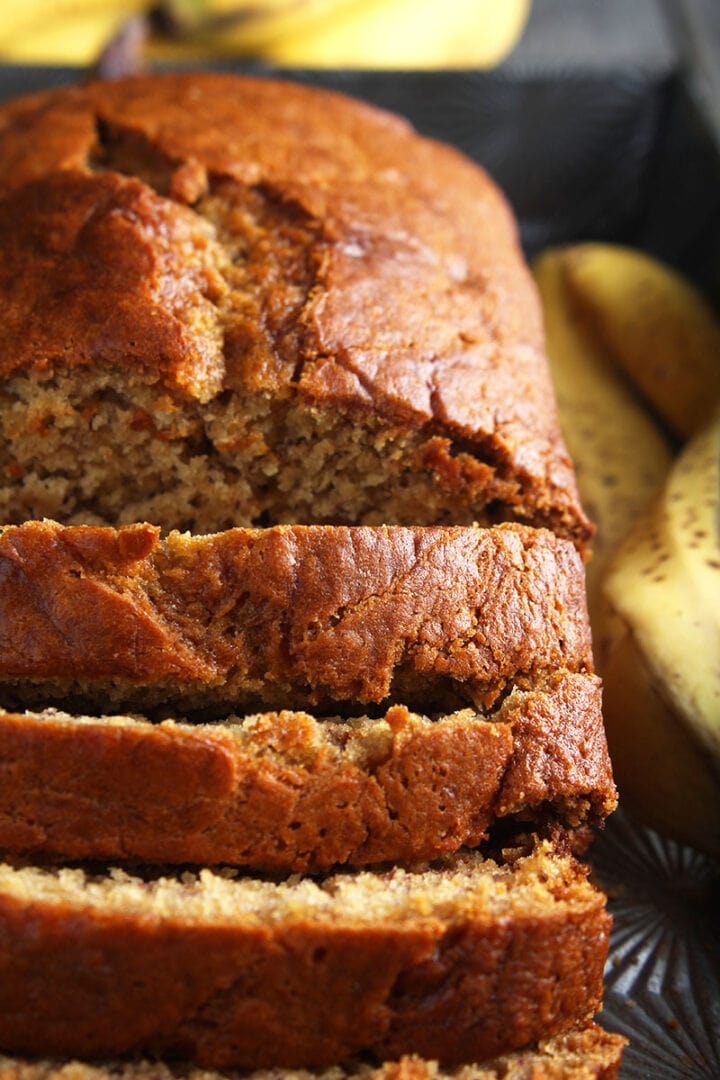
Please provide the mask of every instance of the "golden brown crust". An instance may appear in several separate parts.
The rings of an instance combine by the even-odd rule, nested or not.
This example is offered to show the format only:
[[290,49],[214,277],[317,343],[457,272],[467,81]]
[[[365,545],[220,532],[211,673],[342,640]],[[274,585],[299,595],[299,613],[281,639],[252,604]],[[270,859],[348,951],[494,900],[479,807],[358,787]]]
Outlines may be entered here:
[[368,414],[383,418],[394,432],[422,431],[415,467],[428,470],[476,516],[482,512],[549,525],[583,546],[591,530],[579,505],[570,463],[561,439],[546,361],[538,300],[518,248],[512,216],[500,193],[482,171],[451,149],[420,138],[401,120],[335,94],[288,84],[199,73],[146,78],[69,89],[22,100],[0,108],[0,298],[12,314],[0,324],[0,359],[6,374],[25,372],[39,378],[79,366],[112,372],[111,385],[126,392],[138,372],[160,381],[181,409],[228,392],[294,395],[311,410],[343,410],[360,427]]
[[137,525],[118,530],[89,527],[63,527],[47,522],[4,528],[0,537],[0,630],[3,640],[0,667],[6,705],[16,700],[36,702],[75,694],[94,711],[135,704],[143,711],[157,703],[175,708],[296,708],[392,700],[427,710],[473,699],[489,707],[508,684],[523,677],[532,679],[555,670],[592,671],[582,563],[571,544],[543,531],[508,524],[494,529],[282,527],[264,530],[234,530],[208,537],[171,536],[162,542],[153,526]]
[[[622,1036],[607,1033],[594,1023],[589,1024],[543,1041],[538,1045],[486,1062],[462,1066],[456,1071],[446,1072],[434,1062],[410,1056],[375,1067],[368,1065],[332,1068],[321,1074],[304,1071],[274,1070],[246,1075],[245,1080],[453,1080],[587,1080],[615,1080],[626,1041]],[[205,1072],[180,1063],[148,1062],[86,1064],[78,1061],[62,1062],[21,1060],[0,1057],[0,1080],[135,1080],[231,1080],[229,1075]],[[239,1080],[235,1073],[232,1080]]]
[[9,1053],[88,1057],[150,1053],[186,1059],[211,1068],[316,1067],[345,1062],[364,1049],[387,1061],[411,1052],[451,1064],[490,1057],[552,1035],[591,1018],[600,1003],[610,921],[602,895],[583,881],[583,870],[568,860],[562,865],[546,856],[535,866],[518,869],[527,887],[541,891],[543,901],[515,901],[511,909],[431,901],[400,919],[345,913],[344,901],[332,918],[318,918],[298,903],[273,918],[246,917],[239,905],[232,915],[208,920],[147,906],[147,912],[87,902],[83,891],[54,897],[26,896],[0,888],[0,1043]]
[[68,171],[21,189],[0,203],[0,235],[8,258],[1,272],[0,291],[9,301],[1,335],[14,354],[2,360],[2,376],[24,369],[41,375],[54,367],[101,364],[122,369],[136,365],[154,367],[164,359],[175,385],[205,398],[220,388],[223,371],[222,339],[217,316],[209,297],[217,299],[223,283],[202,260],[202,249],[208,246],[207,232],[191,212],[157,197],[143,182],[109,173],[93,176]]
[[0,848],[12,852],[74,858],[205,864],[225,863],[299,871],[340,863],[359,864],[427,859],[481,842],[494,818],[514,813],[557,819],[571,825],[605,816],[615,805],[603,735],[599,683],[594,676],[560,673],[532,691],[515,691],[489,721],[470,711],[430,722],[394,705],[381,722],[366,726],[318,721],[303,713],[262,714],[239,725],[159,725],[102,718],[78,721],[53,711],[38,715],[0,714]]

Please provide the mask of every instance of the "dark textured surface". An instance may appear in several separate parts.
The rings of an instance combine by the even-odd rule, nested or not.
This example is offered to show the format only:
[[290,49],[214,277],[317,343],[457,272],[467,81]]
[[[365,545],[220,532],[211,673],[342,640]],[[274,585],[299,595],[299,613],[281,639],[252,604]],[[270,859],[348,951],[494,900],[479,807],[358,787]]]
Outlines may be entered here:
[[620,811],[611,818],[589,859],[598,883],[609,892],[609,909],[614,919],[610,955],[605,978],[605,1007],[599,1019],[604,1026],[630,1038],[620,1073],[621,1080],[718,1080],[720,1071],[720,863],[637,825]]

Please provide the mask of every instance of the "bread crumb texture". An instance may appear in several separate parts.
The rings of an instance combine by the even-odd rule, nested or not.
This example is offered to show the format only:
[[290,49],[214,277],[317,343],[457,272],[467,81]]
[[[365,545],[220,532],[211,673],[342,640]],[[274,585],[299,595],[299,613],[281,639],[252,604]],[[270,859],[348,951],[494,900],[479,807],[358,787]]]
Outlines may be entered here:
[[595,894],[585,881],[585,874],[569,856],[556,856],[546,841],[531,855],[505,865],[475,854],[453,856],[435,868],[405,869],[398,866],[384,872],[336,872],[323,879],[297,875],[282,881],[239,876],[234,870],[215,872],[208,869],[162,877],[138,877],[118,868],[106,875],[94,875],[80,868],[15,867],[0,863],[0,894],[29,904],[70,905],[76,911],[117,914],[187,924],[270,925],[290,921],[353,926],[400,925],[422,919],[458,921],[470,915],[483,919],[544,914],[555,905],[565,908],[594,901]]
[[600,1003],[610,921],[601,894],[586,881],[585,870],[547,843],[502,864],[471,854],[379,873],[343,871],[315,879],[298,875],[279,881],[208,870],[165,877],[116,869],[106,874],[75,868],[46,869],[5,865],[0,870],[0,1043],[8,1053],[87,1058],[149,1054],[181,1058],[209,1068],[322,1067],[349,1061],[363,1051],[389,1061],[408,1053],[452,1063],[482,1060],[551,1036],[592,1017]]
[[[411,1056],[377,1066],[359,1063],[344,1068],[332,1067],[319,1073],[306,1070],[265,1070],[246,1075],[245,1080],[615,1080],[626,1040],[621,1036],[605,1032],[596,1024],[591,1023],[543,1041],[536,1046],[480,1064],[466,1065],[450,1070],[441,1068],[438,1063]],[[97,1065],[78,1062],[33,1062],[0,1057],[0,1080],[147,1080],[239,1080],[238,1074],[219,1074],[185,1065],[160,1062],[110,1062]]]

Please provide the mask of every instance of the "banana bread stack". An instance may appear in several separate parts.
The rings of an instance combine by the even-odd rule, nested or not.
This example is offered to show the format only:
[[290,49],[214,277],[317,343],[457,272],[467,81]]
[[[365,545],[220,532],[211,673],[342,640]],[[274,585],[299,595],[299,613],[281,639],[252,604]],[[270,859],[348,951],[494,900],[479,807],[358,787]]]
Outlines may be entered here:
[[262,1070],[260,1076],[398,1078],[613,1078],[623,1045],[590,1023],[600,1005],[609,923],[602,899],[570,852],[615,806],[585,605],[583,559],[590,535],[558,429],[537,304],[504,200],[484,174],[451,150],[419,138],[401,121],[343,97],[280,83],[215,75],[172,75],[62,90],[0,108],[0,364],[0,505],[0,802],[0,1042],[2,1080],[212,1076],[199,1070]]

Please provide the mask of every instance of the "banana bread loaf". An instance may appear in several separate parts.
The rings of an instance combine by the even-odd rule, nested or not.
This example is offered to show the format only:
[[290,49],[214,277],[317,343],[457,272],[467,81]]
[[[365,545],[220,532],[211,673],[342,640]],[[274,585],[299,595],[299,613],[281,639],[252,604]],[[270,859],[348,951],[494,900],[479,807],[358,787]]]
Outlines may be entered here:
[[325,879],[293,878],[284,883],[218,875],[206,870],[179,878],[131,877],[121,871],[94,877],[79,869],[0,868],[0,1044],[6,1053],[82,1057],[153,1053],[213,1068],[318,1067],[343,1063],[364,1050],[386,1061],[410,1053],[449,1063],[471,1062],[516,1049],[590,1019],[600,1004],[609,926],[603,896],[586,881],[583,867],[545,842],[502,865],[474,854],[448,857],[434,868],[391,869],[384,873],[337,873]]
[[[0,677],[5,705],[85,707],[97,716],[0,713],[0,841],[15,858],[0,869],[0,1045],[6,1053],[85,1058],[148,1054],[215,1069],[322,1068],[368,1056],[391,1062],[377,1077],[440,1077],[436,1066],[487,1059],[562,1033],[597,1048],[586,1026],[600,1004],[609,922],[603,900],[575,861],[547,841],[524,853],[446,855],[431,867],[419,860],[480,840],[500,818],[557,819],[571,828],[608,812],[615,802],[591,657],[581,560],[590,534],[558,428],[537,303],[504,201],[485,174],[453,151],[420,138],[403,122],[340,96],[274,82],[215,75],[172,75],[56,91],[0,107],[0,519],[13,523],[0,531]],[[94,870],[23,865],[35,856],[249,864],[275,872],[395,859],[408,863],[376,873],[345,870],[319,878],[241,877],[238,871]],[[534,1055],[565,1069],[575,1052],[553,1046]],[[593,1074],[547,1072],[547,1076],[614,1075],[618,1044]],[[491,1069],[528,1069],[517,1056]],[[136,707],[148,718],[105,714]]]
[[361,864],[426,859],[483,842],[493,821],[509,817],[540,826],[554,821],[570,828],[607,816],[615,802],[599,706],[599,682],[593,675],[557,673],[529,690],[513,689],[489,720],[469,709],[431,720],[394,705],[382,717],[320,720],[305,713],[260,714],[220,724],[149,723],[129,717],[72,717],[52,710],[39,714],[0,714],[0,850],[72,858],[207,864],[225,863],[298,871],[322,868],[337,863]]
[[455,151],[419,137],[401,120],[336,94],[283,83],[214,74],[172,74],[54,91],[0,106],[0,476],[0,520],[15,522],[46,516],[65,522],[114,524],[141,520],[199,532],[271,522],[462,523],[520,520],[549,527],[582,547],[592,531],[578,503],[570,462],[561,439],[544,351],[539,303],[518,247],[512,214],[488,176]]
[[[436,1063],[413,1056],[375,1066],[361,1064],[350,1069],[333,1067],[321,1073],[274,1069],[247,1074],[244,1080],[615,1080],[626,1040],[621,1036],[605,1032],[596,1024],[590,1023],[541,1042],[536,1046],[479,1064],[466,1065],[449,1071],[441,1068]],[[0,1080],[239,1080],[238,1074],[219,1074],[183,1065],[177,1066],[155,1061],[86,1064],[78,1061],[67,1062],[35,1061],[0,1057]]]
[[592,672],[591,642],[585,602],[583,566],[572,544],[545,531],[512,524],[492,528],[352,528],[325,526],[237,529],[210,536],[171,535],[163,541],[149,524],[122,528],[66,527],[47,522],[5,527],[0,533],[0,674],[4,704],[55,705],[66,699],[98,713],[135,707],[144,714],[154,706],[177,712],[315,708],[366,711],[367,703],[399,703],[424,712],[451,711],[469,705],[488,711],[515,685],[528,690],[540,678],[555,671]]

